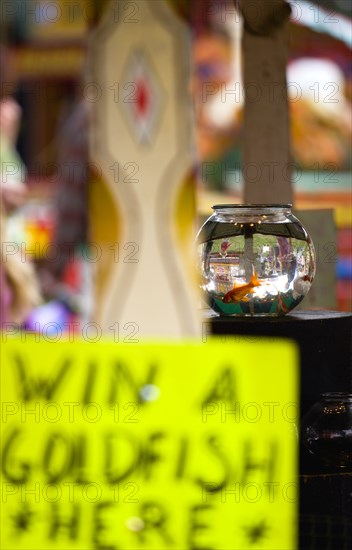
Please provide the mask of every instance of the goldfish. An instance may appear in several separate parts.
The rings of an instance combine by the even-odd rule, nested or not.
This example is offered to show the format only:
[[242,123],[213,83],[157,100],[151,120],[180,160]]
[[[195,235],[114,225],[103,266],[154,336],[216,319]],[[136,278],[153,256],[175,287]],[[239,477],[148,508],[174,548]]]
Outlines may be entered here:
[[243,302],[247,302],[250,300],[245,296],[253,291],[253,288],[262,285],[258,279],[256,272],[254,272],[251,278],[249,283],[241,285],[238,285],[235,281],[233,289],[226,293],[222,299],[223,303],[228,303],[235,302],[233,303]]

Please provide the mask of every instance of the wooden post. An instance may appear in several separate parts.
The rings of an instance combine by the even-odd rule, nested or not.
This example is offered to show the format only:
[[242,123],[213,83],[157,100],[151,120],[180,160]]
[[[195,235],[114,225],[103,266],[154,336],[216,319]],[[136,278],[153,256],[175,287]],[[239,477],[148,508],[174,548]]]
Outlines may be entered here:
[[293,194],[291,179],[291,165],[286,75],[287,51],[287,31],[290,12],[290,5],[284,0],[250,0],[239,0],[240,9],[244,18],[243,50],[244,62],[245,114],[244,151],[244,203],[293,203]]

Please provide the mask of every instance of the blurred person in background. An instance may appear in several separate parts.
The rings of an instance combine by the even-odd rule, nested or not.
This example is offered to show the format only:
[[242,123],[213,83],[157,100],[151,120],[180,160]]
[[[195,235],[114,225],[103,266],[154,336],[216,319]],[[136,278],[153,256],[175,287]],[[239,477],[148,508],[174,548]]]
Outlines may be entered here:
[[13,98],[4,94],[6,84],[7,66],[5,49],[1,46],[0,53],[0,242],[1,246],[0,269],[0,328],[5,328],[8,323],[15,323],[20,325],[24,323],[31,310],[40,303],[40,293],[34,268],[25,254],[23,245],[25,245],[25,235],[21,228],[22,223],[19,208],[25,203],[27,192],[25,182],[25,168],[16,150],[16,144],[21,118],[21,109]]
[[23,240],[24,235],[22,229],[21,217],[18,211],[20,207],[24,204],[27,196],[27,189],[25,183],[26,171],[22,161],[16,149],[16,143],[20,125],[21,113],[21,108],[12,97],[4,97],[0,102],[0,154],[1,164],[0,168],[1,174],[1,195],[4,208],[7,214],[7,238],[18,241],[19,245]]

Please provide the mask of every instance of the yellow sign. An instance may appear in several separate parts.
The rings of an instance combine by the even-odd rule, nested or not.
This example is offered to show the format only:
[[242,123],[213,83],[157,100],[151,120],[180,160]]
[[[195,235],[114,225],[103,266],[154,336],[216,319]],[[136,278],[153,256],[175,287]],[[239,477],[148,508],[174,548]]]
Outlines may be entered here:
[[255,548],[277,550],[296,549],[297,485],[296,474],[297,352],[293,343],[252,337],[183,344],[131,344],[35,341],[22,334],[22,341],[12,340],[3,335],[2,356],[2,427],[1,440],[2,462],[2,549],[60,550],[93,549],[117,550],[168,549],[227,550]]

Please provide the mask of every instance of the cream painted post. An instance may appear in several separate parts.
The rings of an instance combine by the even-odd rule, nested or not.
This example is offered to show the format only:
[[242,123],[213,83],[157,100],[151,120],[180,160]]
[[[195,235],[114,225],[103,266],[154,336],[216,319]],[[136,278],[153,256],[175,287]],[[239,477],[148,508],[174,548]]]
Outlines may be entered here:
[[128,2],[121,0],[111,3],[91,38],[92,81],[99,96],[92,106],[91,156],[102,174],[93,182],[91,197],[93,229],[92,237],[100,243],[103,253],[97,265],[95,320],[108,335],[119,330],[120,341],[137,341],[143,338],[166,338],[195,336],[200,334],[200,323],[198,319],[193,225],[195,218],[194,190],[190,178],[194,164],[193,120],[190,97],[190,30],[164,0]]

